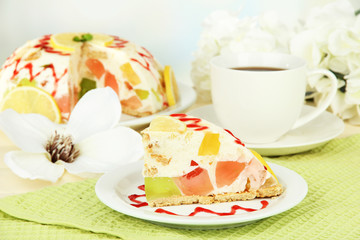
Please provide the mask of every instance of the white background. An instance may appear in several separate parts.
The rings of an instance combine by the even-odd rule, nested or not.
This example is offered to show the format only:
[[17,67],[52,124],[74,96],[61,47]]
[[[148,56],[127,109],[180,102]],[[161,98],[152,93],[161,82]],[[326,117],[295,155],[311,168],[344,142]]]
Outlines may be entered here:
[[[179,81],[190,83],[190,71],[193,58],[192,54],[196,49],[201,30],[201,24],[204,18],[215,10],[220,9],[237,11],[241,9],[240,16],[253,16],[267,10],[277,10],[281,14],[291,17],[301,16],[310,6],[322,4],[333,0],[125,0],[12,0],[0,0],[0,66],[7,57],[18,47],[27,41],[49,33],[70,32],[95,32],[113,34],[134,42],[146,48],[164,65],[172,65]],[[360,0],[352,0],[355,4],[359,5]]]

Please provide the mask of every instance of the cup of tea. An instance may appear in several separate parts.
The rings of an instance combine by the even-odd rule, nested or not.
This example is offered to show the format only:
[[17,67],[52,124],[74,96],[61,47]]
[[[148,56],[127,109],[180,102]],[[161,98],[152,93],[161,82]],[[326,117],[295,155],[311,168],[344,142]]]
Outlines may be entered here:
[[[274,142],[290,130],[294,129],[303,125],[314,119],[327,109],[336,94],[337,88],[337,80],[334,74],[327,70],[323,69],[314,69],[310,71],[307,69],[305,60],[293,55],[278,53],[236,53],[217,56],[210,61],[211,67],[211,91],[213,103],[216,115],[223,127],[231,130],[238,137],[246,143],[267,143]],[[300,117],[305,98],[307,77],[313,74],[322,74],[328,77],[331,90],[325,100],[311,112],[305,115]]]

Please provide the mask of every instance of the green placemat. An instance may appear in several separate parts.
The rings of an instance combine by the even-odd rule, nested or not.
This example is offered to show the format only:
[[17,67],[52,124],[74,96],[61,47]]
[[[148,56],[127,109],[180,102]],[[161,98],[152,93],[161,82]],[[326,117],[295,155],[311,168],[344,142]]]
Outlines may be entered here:
[[102,204],[95,195],[94,188],[96,180],[92,179],[76,183],[71,183],[56,187],[50,187],[34,192],[4,198],[0,200],[0,239],[142,239],[205,239],[360,239],[360,134],[344,139],[336,139],[324,146],[307,153],[268,159],[267,160],[287,167],[299,173],[307,182],[309,186],[309,191],[307,196],[299,205],[281,214],[241,227],[219,230],[196,230],[174,229],[160,226],[116,212]]

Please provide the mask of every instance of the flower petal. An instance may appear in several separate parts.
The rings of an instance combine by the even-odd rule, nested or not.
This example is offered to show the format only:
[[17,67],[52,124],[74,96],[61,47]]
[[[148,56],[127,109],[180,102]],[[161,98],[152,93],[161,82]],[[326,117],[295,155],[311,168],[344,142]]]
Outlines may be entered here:
[[61,161],[68,172],[72,174],[81,175],[84,173],[101,173],[105,172],[103,168],[104,164],[99,163],[96,159],[92,159],[91,157],[85,156],[79,156],[75,161],[71,163],[63,162]]
[[48,159],[48,153],[29,153],[21,151],[12,151],[5,154],[4,161],[9,168],[17,175],[23,178],[27,178],[32,180],[37,179],[45,180],[55,182],[61,177],[64,171],[64,165],[55,164],[51,163]]
[[[74,163],[82,166],[82,170],[86,172],[106,172],[113,169],[118,166],[139,160],[144,154],[141,137],[139,133],[127,127],[118,126],[118,127],[94,135],[78,143],[77,146],[80,149],[81,159],[76,159]],[[66,164],[66,168],[71,172],[75,171],[75,169],[69,169]],[[89,162],[79,164],[83,160]]]
[[304,58],[307,62],[309,66],[309,67],[313,68],[318,66],[320,62],[322,57],[322,53],[319,47],[314,38],[314,36],[317,33],[313,30],[307,30],[298,34],[293,37],[290,43],[290,53],[297,56]]
[[76,143],[98,132],[106,130],[113,127],[119,122],[121,115],[121,107],[117,94],[109,87],[92,90],[86,93],[80,100],[75,107],[71,114],[66,131],[66,133],[72,135],[75,143]]
[[16,146],[27,152],[45,152],[44,146],[48,138],[59,126],[43,116],[38,114],[20,114],[11,109],[8,109],[0,113],[0,128],[12,141]]

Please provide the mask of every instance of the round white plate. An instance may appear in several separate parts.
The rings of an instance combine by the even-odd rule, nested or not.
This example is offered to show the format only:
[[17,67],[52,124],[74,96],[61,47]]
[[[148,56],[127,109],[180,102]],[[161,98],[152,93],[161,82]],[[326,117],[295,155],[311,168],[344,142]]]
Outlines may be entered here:
[[180,101],[174,106],[170,107],[165,110],[149,116],[137,118],[126,114],[122,114],[120,121],[120,125],[134,128],[138,128],[142,126],[150,123],[153,118],[157,115],[169,115],[174,113],[178,113],[182,112],[189,107],[195,102],[196,98],[196,94],[195,90],[191,87],[180,82],[177,82],[180,96]]
[[[325,144],[327,142],[341,134],[344,130],[344,122],[336,116],[328,112],[323,112],[320,116],[305,125],[290,131],[274,142],[263,144],[255,144],[245,143],[246,147],[250,148],[264,156],[275,156],[293,154],[307,151]],[[207,106],[200,107],[187,113],[193,116],[202,118],[221,126],[221,124],[217,118],[214,110],[213,105],[205,105]],[[304,114],[312,110],[315,107],[304,105],[301,114]]]
[[[104,204],[113,209],[124,214],[137,218],[149,221],[154,223],[171,227],[181,228],[202,229],[213,229],[233,227],[251,223],[251,222],[272,216],[283,212],[295,206],[303,200],[307,193],[308,189],[306,181],[294,171],[275,164],[269,164],[277,176],[284,189],[283,194],[275,198],[257,199],[246,201],[229,202],[209,205],[201,205],[197,204],[165,207],[161,208],[183,216],[176,216],[163,213],[155,213],[156,208],[152,208],[148,206],[138,208],[131,205],[132,203],[128,197],[133,194],[144,194],[144,192],[137,187],[145,183],[141,174],[143,161],[129,164],[111,172],[104,174],[97,182],[95,188],[96,195]],[[203,207],[218,212],[230,212],[231,206],[236,205],[247,208],[260,209],[262,200],[266,200],[269,204],[266,208],[252,212],[237,210],[235,215],[227,216],[219,216],[208,213],[203,213],[192,216],[186,216],[193,211],[197,207]],[[146,202],[145,197],[142,197],[137,199]]]

